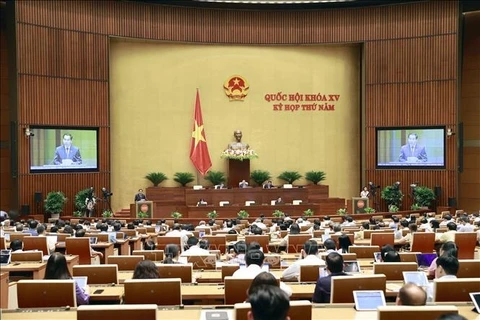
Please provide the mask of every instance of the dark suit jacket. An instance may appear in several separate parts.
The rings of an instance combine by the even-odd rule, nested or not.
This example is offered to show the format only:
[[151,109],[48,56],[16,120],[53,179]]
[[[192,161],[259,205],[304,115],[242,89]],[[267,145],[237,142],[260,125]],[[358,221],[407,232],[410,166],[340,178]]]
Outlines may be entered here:
[[331,282],[332,284],[331,277],[334,276],[344,276],[349,275],[343,272],[342,272],[338,273],[333,273],[325,277],[321,278],[318,279],[315,288],[314,293],[312,298],[312,302],[319,303],[330,303],[331,289]]
[[137,193],[135,196],[134,201],[137,202],[142,200],[146,200],[146,198],[145,194],[141,193]]
[[400,162],[404,162],[407,161],[408,157],[416,157],[419,161],[423,162],[427,162],[428,160],[426,152],[424,146],[416,145],[413,151],[412,153],[412,151],[409,144],[402,146],[401,149],[399,159]]
[[54,164],[57,165],[61,165],[63,159],[69,159],[76,164],[82,164],[82,160],[79,149],[75,146],[71,146],[69,152],[68,157],[67,155],[65,147],[63,145],[58,147],[57,146],[54,158]]

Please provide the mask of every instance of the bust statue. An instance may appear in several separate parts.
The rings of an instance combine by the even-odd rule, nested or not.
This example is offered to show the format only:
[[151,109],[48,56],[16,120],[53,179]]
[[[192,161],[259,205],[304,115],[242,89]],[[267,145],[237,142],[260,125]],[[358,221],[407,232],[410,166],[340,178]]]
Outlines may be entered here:
[[234,132],[234,136],[236,141],[229,144],[227,149],[234,150],[240,150],[249,149],[249,145],[241,142],[242,136],[242,131],[240,130],[235,130]]

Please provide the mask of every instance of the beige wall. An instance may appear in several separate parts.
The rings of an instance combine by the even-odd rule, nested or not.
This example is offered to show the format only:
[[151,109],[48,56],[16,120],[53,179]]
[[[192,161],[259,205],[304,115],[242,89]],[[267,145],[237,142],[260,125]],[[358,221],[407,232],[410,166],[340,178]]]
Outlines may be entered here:
[[[327,179],[324,183],[330,185],[330,196],[349,198],[358,194],[360,175],[360,46],[247,46],[180,44],[112,39],[110,50],[110,106],[112,189],[115,195],[112,205],[114,210],[129,207],[136,189],[151,185],[144,177],[148,172],[161,171],[170,178],[161,186],[178,186],[172,179],[174,172],[185,171],[196,173],[189,156],[196,88],[199,88],[206,135],[214,170],[227,171],[226,161],[220,158],[221,153],[233,138],[232,134],[235,129],[242,129],[245,141],[258,153],[259,157],[251,162],[251,169],[269,170],[275,178],[283,170],[297,170],[303,175],[308,170],[321,170],[327,172]],[[340,94],[340,100],[336,102],[335,111],[273,111],[273,102],[264,101],[265,93],[305,93]],[[243,76],[250,85],[249,93],[244,102],[230,102],[224,93],[223,82],[235,73]],[[207,184],[201,177],[199,183]],[[302,179],[298,184],[307,183]],[[274,178],[274,183],[282,182]]]

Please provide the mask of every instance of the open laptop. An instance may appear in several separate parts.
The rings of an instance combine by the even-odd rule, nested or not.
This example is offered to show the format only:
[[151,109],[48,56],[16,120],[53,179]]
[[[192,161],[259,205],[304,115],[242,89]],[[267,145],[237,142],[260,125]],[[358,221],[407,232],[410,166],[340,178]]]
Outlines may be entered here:
[[344,261],[344,272],[347,273],[360,273],[361,271],[358,261]]
[[418,267],[428,267],[430,266],[432,262],[437,256],[435,253],[422,253],[420,254],[416,254],[416,258]]
[[426,276],[425,272],[419,271],[403,271],[403,276],[405,284],[408,283],[413,283],[421,287],[424,287],[428,286],[428,280]]
[[357,291],[353,291],[355,306],[356,311],[375,311],[378,307],[387,305],[386,304],[383,290],[367,290]]
[[98,240],[98,238],[96,237],[89,237],[90,243],[91,244],[96,244]]
[[381,252],[375,252],[373,253],[374,257],[374,261],[377,262],[382,262],[383,260],[381,254]]
[[73,279],[76,283],[78,287],[83,288],[81,289],[86,290],[87,285],[88,281],[88,277],[86,276],[74,276]]
[[3,249],[0,252],[0,266],[5,266],[9,264],[10,264],[11,260],[11,250],[7,250]]
[[471,292],[469,294],[471,298],[476,310],[473,311],[476,311],[478,313],[480,313],[480,292]]

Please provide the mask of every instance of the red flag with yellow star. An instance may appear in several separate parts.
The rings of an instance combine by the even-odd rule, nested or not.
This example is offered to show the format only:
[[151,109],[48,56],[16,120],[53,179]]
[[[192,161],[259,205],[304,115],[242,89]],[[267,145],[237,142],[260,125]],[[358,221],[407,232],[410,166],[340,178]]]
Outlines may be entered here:
[[202,116],[201,109],[199,93],[197,88],[196,98],[193,129],[190,153],[190,158],[193,164],[202,175],[205,175],[212,166],[212,164],[209,153],[207,145]]

